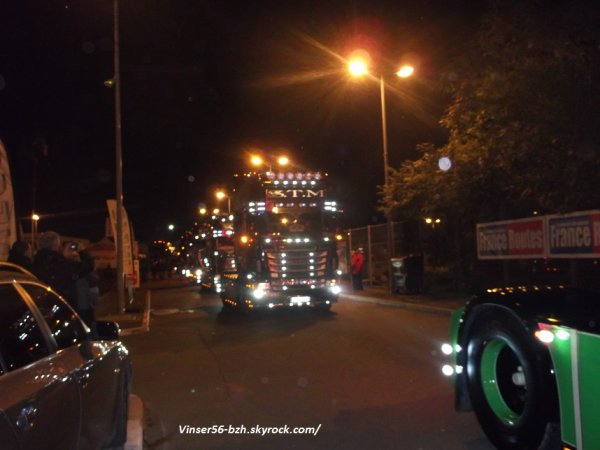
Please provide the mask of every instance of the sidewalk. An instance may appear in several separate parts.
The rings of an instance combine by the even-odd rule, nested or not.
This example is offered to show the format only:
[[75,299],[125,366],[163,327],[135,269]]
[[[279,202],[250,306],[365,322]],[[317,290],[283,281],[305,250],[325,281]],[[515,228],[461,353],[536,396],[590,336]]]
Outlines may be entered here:
[[344,283],[342,292],[340,295],[340,300],[345,301],[355,301],[382,305],[419,311],[443,315],[449,315],[454,310],[466,304],[469,296],[456,293],[444,292],[437,293],[427,292],[420,294],[391,294],[387,287],[375,286],[365,286],[363,291],[353,292],[350,283]]

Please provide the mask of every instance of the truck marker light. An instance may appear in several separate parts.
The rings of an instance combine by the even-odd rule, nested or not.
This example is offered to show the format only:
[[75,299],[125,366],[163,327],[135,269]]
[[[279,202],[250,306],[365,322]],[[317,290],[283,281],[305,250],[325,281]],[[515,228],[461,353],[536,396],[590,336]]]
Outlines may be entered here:
[[442,373],[446,376],[451,376],[454,374],[454,370],[452,366],[447,364],[442,367]]
[[559,329],[555,334],[558,339],[563,340],[567,340],[570,338],[570,334],[568,331],[561,329]]
[[453,353],[453,349],[451,345],[447,343],[444,343],[441,347],[441,351],[446,355],[450,355]]
[[463,371],[463,366],[459,365],[458,364],[455,368],[456,375],[457,374],[461,374]]
[[547,344],[553,342],[554,338],[554,334],[551,331],[547,330],[537,330],[534,334],[540,341]]
[[457,345],[456,343],[455,348],[456,353],[458,353],[462,351],[462,347],[458,344]]

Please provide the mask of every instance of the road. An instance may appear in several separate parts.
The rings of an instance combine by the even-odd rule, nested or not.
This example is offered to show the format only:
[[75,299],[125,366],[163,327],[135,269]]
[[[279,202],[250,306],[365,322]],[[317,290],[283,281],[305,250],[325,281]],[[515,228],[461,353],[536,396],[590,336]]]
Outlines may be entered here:
[[[346,300],[334,305],[331,313],[316,313],[309,310],[275,311],[249,316],[220,313],[220,301],[215,294],[200,294],[195,286],[153,290],[151,332],[125,337],[134,365],[133,391],[143,399],[145,407],[145,449],[278,449],[282,448],[313,449],[454,449],[487,450],[494,448],[485,439],[472,413],[454,413],[452,388],[441,372],[440,344],[447,335],[448,317]],[[248,434],[257,426],[292,430],[296,427],[313,427],[316,431],[310,435]],[[183,430],[200,432],[215,425],[215,434],[190,433]]]

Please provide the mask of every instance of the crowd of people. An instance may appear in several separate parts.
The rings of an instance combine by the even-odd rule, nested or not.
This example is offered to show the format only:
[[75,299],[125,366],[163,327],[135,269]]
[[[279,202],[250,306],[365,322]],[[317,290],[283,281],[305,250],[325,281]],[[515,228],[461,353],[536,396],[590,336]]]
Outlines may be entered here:
[[62,242],[59,234],[51,230],[42,234],[40,238],[38,251],[33,256],[33,250],[30,244],[24,241],[16,241],[12,246],[9,253],[8,261],[22,267],[50,286],[67,301],[95,334],[95,320],[94,311],[100,300],[100,296],[97,277],[94,271],[94,261],[90,254],[83,250],[79,249],[77,243],[72,241]]

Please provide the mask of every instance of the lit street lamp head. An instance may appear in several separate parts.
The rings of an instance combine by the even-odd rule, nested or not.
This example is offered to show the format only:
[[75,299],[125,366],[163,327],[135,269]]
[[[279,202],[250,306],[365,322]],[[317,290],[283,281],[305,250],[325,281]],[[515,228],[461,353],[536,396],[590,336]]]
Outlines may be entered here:
[[401,78],[407,78],[411,76],[414,72],[414,67],[410,65],[403,65],[396,73],[396,75]]
[[349,62],[348,69],[351,75],[355,77],[360,77],[366,75],[368,71],[367,63],[362,59],[354,59]]
[[264,161],[263,161],[262,157],[261,157],[257,155],[252,155],[250,160],[252,165],[257,166],[257,167],[262,165]]

